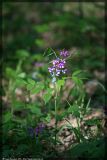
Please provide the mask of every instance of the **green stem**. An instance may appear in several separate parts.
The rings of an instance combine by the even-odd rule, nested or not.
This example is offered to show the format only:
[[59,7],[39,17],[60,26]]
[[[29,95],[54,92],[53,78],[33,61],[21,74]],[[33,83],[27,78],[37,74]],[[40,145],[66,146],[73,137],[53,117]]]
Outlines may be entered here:
[[17,66],[16,69],[16,73],[19,73],[21,71],[21,67],[23,62],[23,59],[19,61]]
[[55,86],[55,145],[56,147],[57,134],[57,104],[56,106],[57,100],[57,94],[56,83]]
[[11,107],[11,115],[13,118],[14,106],[14,98],[15,94],[13,88],[14,84],[12,80],[9,80],[9,84],[8,93],[8,98],[10,98],[12,102]]

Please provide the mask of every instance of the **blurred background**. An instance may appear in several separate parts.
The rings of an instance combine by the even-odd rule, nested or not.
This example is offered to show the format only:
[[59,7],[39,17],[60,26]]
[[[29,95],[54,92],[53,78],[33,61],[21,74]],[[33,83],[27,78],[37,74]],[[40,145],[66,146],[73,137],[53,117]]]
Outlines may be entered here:
[[[23,54],[27,54],[30,56],[26,60],[22,67],[22,68],[28,75],[32,75],[37,74],[38,69],[40,74],[46,78],[48,75],[47,67],[40,67],[44,65],[44,59],[43,54],[47,47],[51,47],[54,49],[66,49],[71,52],[75,48],[78,52],[69,63],[71,70],[80,69],[84,69],[87,73],[88,79],[85,84],[86,90],[88,95],[92,97],[92,102],[94,107],[103,107],[105,103],[104,102],[104,91],[98,83],[104,85],[105,75],[105,48],[104,44],[105,32],[105,21],[104,17],[105,15],[104,2],[53,2],[34,2],[8,2],[3,4],[3,25],[2,23],[3,31],[3,59],[1,59],[1,63],[3,60],[3,77],[6,77],[6,68],[9,67],[15,69],[17,65],[18,60],[22,57]],[[6,83],[4,80],[4,84]]]

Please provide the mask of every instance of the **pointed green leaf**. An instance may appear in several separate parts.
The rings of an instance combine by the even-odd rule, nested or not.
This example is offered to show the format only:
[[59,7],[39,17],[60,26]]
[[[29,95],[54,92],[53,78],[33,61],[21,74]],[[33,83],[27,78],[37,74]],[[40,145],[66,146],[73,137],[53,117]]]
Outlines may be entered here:
[[16,79],[16,86],[21,87],[26,85],[28,83],[26,81],[20,78],[18,79]]
[[32,90],[34,86],[31,85],[33,84],[27,84],[27,90]]
[[43,100],[45,101],[45,104],[51,99],[52,95],[52,93],[53,89],[49,88],[48,88],[46,92],[43,96]]
[[83,81],[80,79],[74,76],[73,78],[72,76],[72,79],[76,85],[80,86],[83,85]]
[[26,77],[26,74],[27,73],[23,72],[17,75],[19,76],[17,77],[24,78]]
[[31,110],[31,112],[35,114],[39,115],[43,114],[41,112],[41,110],[38,106],[34,105],[31,105],[27,107]]
[[72,76],[74,76],[72,77],[76,76],[82,72],[81,70],[76,70],[78,71],[73,72]]
[[25,58],[29,57],[29,52],[25,50],[21,49],[22,50],[18,50],[16,53],[16,56],[19,58]]
[[44,84],[40,82],[39,81],[31,91],[31,94],[36,94],[40,92],[42,92],[40,91],[44,89]]
[[87,120],[84,122],[88,125],[97,125],[101,122],[100,121],[99,119],[89,119],[91,120]]
[[51,121],[51,115],[49,113],[45,119],[48,123]]
[[28,81],[29,84],[32,84],[33,87],[35,85],[35,81],[34,80],[29,78]]
[[61,88],[61,85],[62,87],[65,83],[65,80],[63,78],[62,80],[58,80],[56,83],[58,90],[62,89]]
[[67,100],[67,102],[70,107],[68,109],[68,113],[72,113],[74,116],[79,117],[80,117],[79,107],[75,104],[71,106],[71,105]]
[[9,67],[7,67],[6,70],[6,74],[8,78],[16,79],[17,76],[16,71]]
[[27,81],[28,81],[27,88],[27,90],[32,90],[34,88],[35,84],[36,84],[34,80],[29,78]]

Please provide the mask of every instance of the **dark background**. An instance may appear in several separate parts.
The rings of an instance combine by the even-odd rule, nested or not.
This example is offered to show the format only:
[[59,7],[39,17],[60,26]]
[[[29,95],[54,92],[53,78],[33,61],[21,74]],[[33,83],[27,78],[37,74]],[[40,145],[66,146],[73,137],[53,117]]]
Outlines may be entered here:
[[[72,70],[76,68],[86,70],[88,74],[89,80],[91,83],[88,84],[89,88],[91,88],[91,84],[93,90],[91,96],[93,96],[94,106],[104,106],[104,101],[103,90],[95,84],[97,80],[104,85],[105,59],[105,48],[104,44],[105,34],[105,13],[104,2],[81,2],[83,3],[75,2],[57,2],[53,3],[49,2],[34,2],[36,3],[30,2],[8,2],[3,4],[3,25],[2,23],[3,31],[3,71],[5,74],[5,67],[9,66],[14,68],[17,63],[16,52],[21,49],[27,51],[31,56],[38,54],[43,55],[45,48],[51,47],[54,49],[62,49],[64,48],[72,52],[72,48],[77,48],[79,55],[75,57],[70,66]],[[44,60],[41,57],[40,61]],[[25,67],[25,70],[27,70],[27,67]]]

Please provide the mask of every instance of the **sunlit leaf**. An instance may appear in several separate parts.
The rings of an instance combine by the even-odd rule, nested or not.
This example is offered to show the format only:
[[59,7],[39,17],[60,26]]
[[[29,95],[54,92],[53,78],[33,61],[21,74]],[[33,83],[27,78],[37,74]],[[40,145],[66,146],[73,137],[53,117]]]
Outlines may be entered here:
[[19,76],[17,77],[24,78],[26,77],[26,74],[27,73],[23,72],[17,75]]
[[48,123],[51,121],[51,115],[49,113],[45,119]]
[[33,87],[35,85],[35,81],[34,80],[29,78],[28,81],[29,84],[32,84]]
[[27,81],[28,81],[27,88],[27,90],[32,90],[35,85],[36,84],[34,80],[29,78]]
[[19,50],[16,52],[16,56],[19,58],[26,58],[30,56],[28,55],[30,55],[28,51],[21,49],[23,50]]
[[40,92],[42,92],[40,91],[44,89],[44,84],[40,82],[39,81],[31,91],[31,94],[36,94]]
[[81,70],[76,70],[78,71],[73,72],[72,76],[74,76],[72,77],[76,76],[82,72]]
[[16,83],[15,81],[16,87],[21,87],[26,85],[28,83],[26,81],[20,78],[16,79]]
[[83,81],[80,79],[74,76],[73,78],[72,76],[72,79],[76,85],[81,86],[83,85]]
[[43,99],[45,102],[45,104],[51,99],[52,95],[53,89],[49,88],[45,91],[47,92],[43,95]]
[[62,80],[58,80],[56,83],[58,90],[62,89],[61,88],[61,85],[62,87],[65,83],[65,80],[63,78]]

